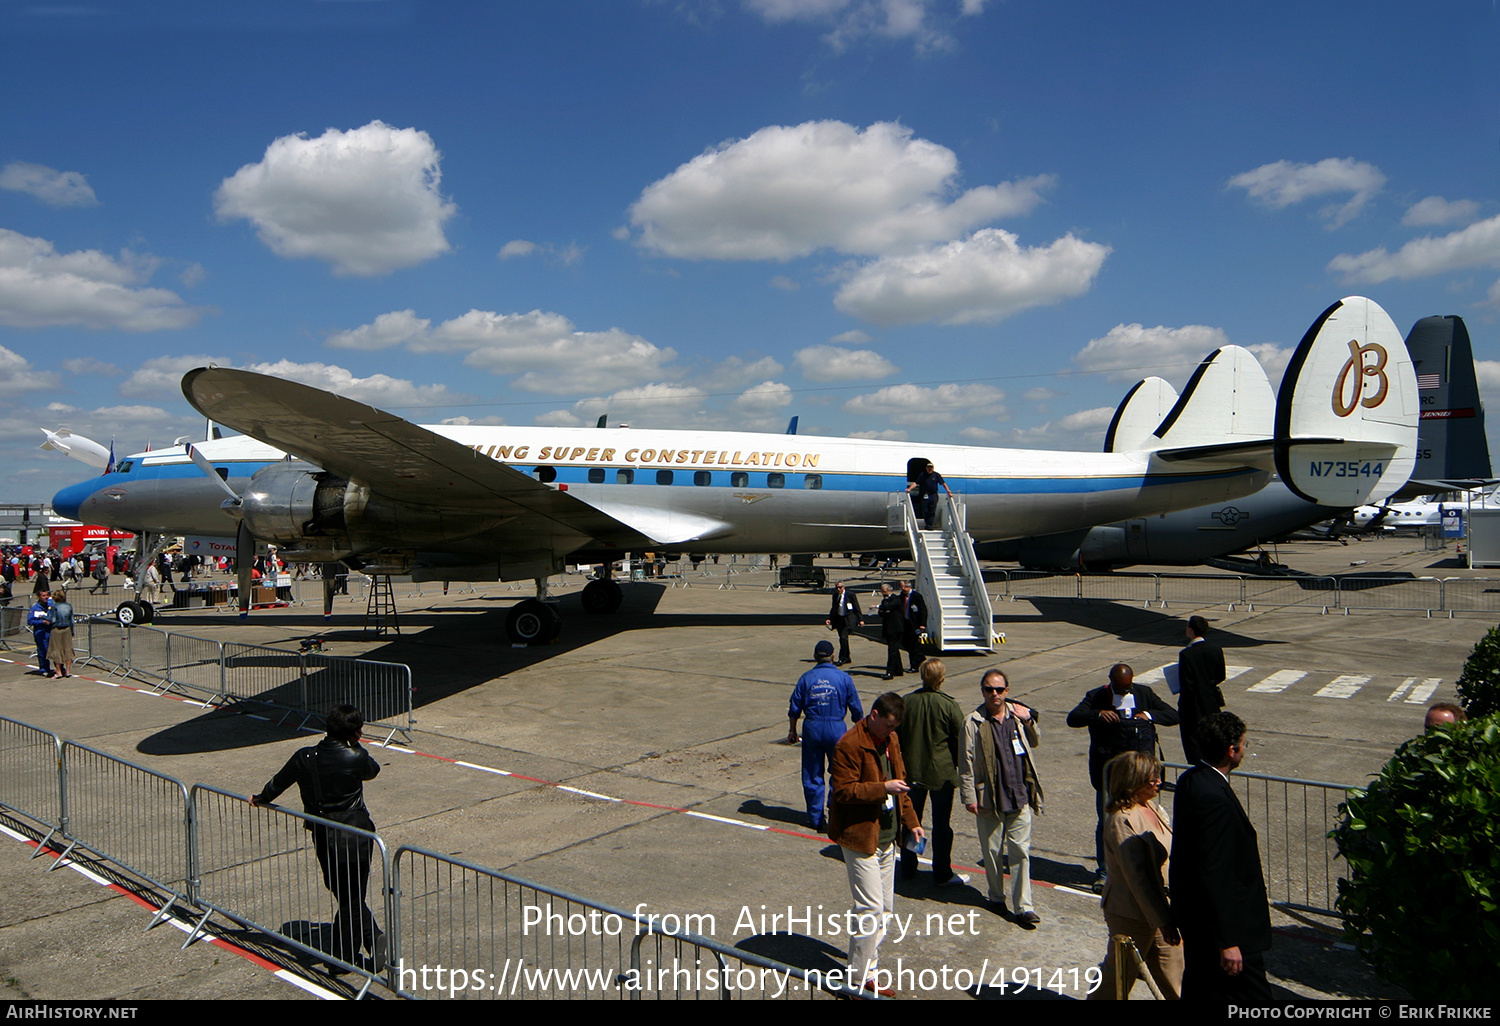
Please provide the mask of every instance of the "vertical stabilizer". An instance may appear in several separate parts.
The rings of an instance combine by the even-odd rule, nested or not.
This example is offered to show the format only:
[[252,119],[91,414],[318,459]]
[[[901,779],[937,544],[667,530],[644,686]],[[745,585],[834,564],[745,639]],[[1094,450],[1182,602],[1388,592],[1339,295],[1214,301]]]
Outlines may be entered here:
[[1195,371],[1175,404],[1147,441],[1146,448],[1185,447],[1263,440],[1272,435],[1276,399],[1263,368],[1248,350],[1232,345],[1222,347],[1206,357]]
[[1412,478],[1427,491],[1438,491],[1492,478],[1491,462],[1470,340],[1464,321],[1458,316],[1429,316],[1417,321],[1405,340],[1416,370],[1421,414],[1421,442]]
[[1153,376],[1140,381],[1126,394],[1115,412],[1105,436],[1104,452],[1126,452],[1148,447],[1146,442],[1176,403],[1178,395],[1174,388],[1162,378]]
[[1416,376],[1408,349],[1390,317],[1379,305],[1363,297],[1348,297],[1332,305],[1314,322],[1291,357],[1276,400],[1276,468],[1283,482],[1299,497],[1326,505],[1353,506],[1384,499],[1408,480],[1415,462],[1419,403]]

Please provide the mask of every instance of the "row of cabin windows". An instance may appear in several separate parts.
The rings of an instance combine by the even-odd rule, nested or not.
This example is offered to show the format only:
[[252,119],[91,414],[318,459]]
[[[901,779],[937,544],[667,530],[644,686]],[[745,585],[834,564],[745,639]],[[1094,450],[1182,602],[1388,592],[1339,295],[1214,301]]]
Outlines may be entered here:
[[[614,482],[618,484],[634,484],[636,479],[636,469],[627,468],[614,470]],[[538,466],[532,475],[546,484],[556,480],[556,468],[549,466]],[[786,474],[777,472],[766,473],[766,488],[784,488],[786,484]],[[590,468],[587,473],[587,481],[592,484],[605,484],[609,472],[603,468]],[[750,474],[746,472],[730,472],[730,486],[741,488],[750,487]],[[710,486],[712,482],[712,471],[696,471],[691,473],[694,486]],[[803,476],[803,488],[813,490],[822,489],[822,474],[807,474]],[[672,485],[675,480],[675,472],[671,470],[656,470],[655,483],[659,485]]]

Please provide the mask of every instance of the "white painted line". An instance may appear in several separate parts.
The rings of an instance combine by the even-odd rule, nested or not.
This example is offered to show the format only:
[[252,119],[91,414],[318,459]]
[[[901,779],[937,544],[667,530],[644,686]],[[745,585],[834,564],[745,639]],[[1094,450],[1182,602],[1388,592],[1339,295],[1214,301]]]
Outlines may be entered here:
[[1319,697],[1339,699],[1348,699],[1358,692],[1366,684],[1372,679],[1371,675],[1341,675],[1315,693],[1314,697]]
[[1257,684],[1247,688],[1247,692],[1269,694],[1278,694],[1307,675],[1307,671],[1289,670],[1282,670],[1272,674]]
[[686,811],[685,814],[689,816],[736,826],[762,831],[769,829],[766,825],[755,824],[737,820],[694,811]]
[[476,764],[456,760],[455,765],[456,765],[498,775],[507,776],[513,775],[511,772]]
[[1098,898],[1092,891],[1085,891],[1059,884],[1052,887],[1054,891],[1090,898]]
[[1407,678],[1400,686],[1393,691],[1387,699],[1388,702],[1394,702],[1399,700],[1412,686],[1416,682],[1416,678]]
[[614,802],[618,802],[623,799],[564,785],[557,785],[559,790],[565,791],[596,799]]
[[1249,671],[1254,667],[1242,666],[1226,665],[1226,681],[1232,680]]
[[1166,669],[1165,665],[1144,672],[1134,677],[1135,683],[1152,684],[1165,680],[1164,670]]
[[1425,704],[1442,682],[1442,678],[1427,678],[1415,688],[1406,700],[1408,704]]
[[346,1000],[343,996],[327,990],[307,980],[288,970],[283,969],[276,971],[272,974],[284,981],[292,984],[323,1000]]

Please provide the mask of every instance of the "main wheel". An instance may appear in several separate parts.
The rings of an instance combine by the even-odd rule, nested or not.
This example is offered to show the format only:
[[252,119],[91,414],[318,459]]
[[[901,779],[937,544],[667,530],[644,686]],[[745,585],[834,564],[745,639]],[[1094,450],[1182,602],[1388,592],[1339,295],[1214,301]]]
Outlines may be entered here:
[[152,603],[142,600],[140,604],[142,608],[142,615],[138,622],[142,624],[149,624],[154,622],[154,606]]
[[591,614],[607,614],[615,612],[621,604],[623,596],[621,587],[611,579],[594,580],[586,585],[581,594],[581,602],[584,610]]
[[146,622],[146,610],[142,603],[135,601],[122,602],[117,608],[116,615],[119,623],[123,626],[132,626]]
[[511,640],[517,644],[535,645],[551,643],[556,640],[560,632],[561,618],[553,607],[535,599],[529,599],[518,603],[511,609],[507,617],[506,627]]

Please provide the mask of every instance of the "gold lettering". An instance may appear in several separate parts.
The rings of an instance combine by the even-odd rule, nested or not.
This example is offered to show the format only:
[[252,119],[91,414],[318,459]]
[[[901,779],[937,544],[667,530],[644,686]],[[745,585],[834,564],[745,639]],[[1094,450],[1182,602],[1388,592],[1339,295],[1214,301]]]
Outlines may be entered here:
[[782,466],[783,454],[778,452],[773,455],[775,455],[775,459],[774,466]]
[[600,457],[601,461],[608,462],[613,461],[615,450],[612,448],[604,448]]
[[655,460],[657,454],[655,449],[645,449],[640,451],[640,458],[641,462],[650,462]]
[[676,450],[664,449],[659,452],[658,457],[659,461],[665,463],[671,463],[675,457]]
[[715,462],[715,458],[717,454],[717,451],[705,451],[703,462],[711,464]]
[[804,468],[813,468],[817,467],[821,454],[806,454],[803,458],[803,464]]
[[538,455],[538,460],[545,461],[549,459],[552,446],[542,447]]
[[[1382,404],[1388,392],[1389,384],[1385,371],[1388,352],[1376,342],[1361,346],[1355,339],[1348,342],[1350,356],[1339,373],[1332,394],[1332,408],[1338,417],[1348,417],[1358,405],[1372,409]],[[1379,384],[1373,395],[1362,398],[1366,377],[1378,377]],[[1353,394],[1345,403],[1345,394],[1350,373],[1354,371]],[[1375,363],[1369,367],[1364,364],[1364,357],[1367,352],[1375,355]]]
[[591,462],[595,461],[599,450],[597,446],[592,448],[588,449],[585,459]]
[[573,448],[568,458],[571,461],[576,461],[585,453],[585,448],[580,446]]
[[694,450],[691,454],[692,460],[694,463],[698,463],[703,452],[703,450]]
[[639,453],[639,449],[628,449],[624,455],[624,461],[628,463],[634,463],[638,461],[637,457]]
[[680,464],[687,463],[690,452],[684,449],[685,450],[678,450],[675,463]]
[[772,458],[774,454],[770,451],[761,453],[763,467],[772,465]]
[[797,466],[799,461],[798,454],[792,453],[786,455],[784,465],[789,468]]
[[748,466],[760,466],[760,454],[755,452],[750,452],[744,463]]
[[741,451],[736,451],[731,462],[734,464],[738,464],[742,462],[741,457]]
[[512,446],[497,446],[491,448],[491,455],[498,459],[509,459],[511,455]]
[[529,446],[523,445],[515,448],[514,453],[514,459],[518,461],[522,461],[526,460],[529,452]]

